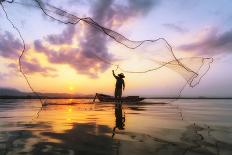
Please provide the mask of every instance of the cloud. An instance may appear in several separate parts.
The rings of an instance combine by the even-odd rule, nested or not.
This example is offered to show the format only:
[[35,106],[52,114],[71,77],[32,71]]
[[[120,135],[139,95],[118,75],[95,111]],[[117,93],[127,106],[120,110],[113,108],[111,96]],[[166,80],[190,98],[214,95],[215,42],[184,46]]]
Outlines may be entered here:
[[[49,67],[45,67],[41,66],[41,65],[38,61],[37,59],[30,59],[32,60],[23,61],[22,64],[23,69],[24,73],[29,74],[33,74],[38,73],[44,76],[48,76],[52,77],[57,76],[53,73],[56,71],[54,68]],[[18,64],[12,63],[11,63],[7,66],[10,68],[14,69],[18,71],[19,67]]]
[[49,50],[43,46],[42,42],[39,40],[35,40],[34,43],[34,47],[37,52],[40,52],[49,53]]
[[[136,0],[134,1],[128,0],[128,5],[117,4],[115,0],[102,0],[100,1],[96,1],[92,6],[90,10],[91,10],[92,18],[100,24],[106,26],[111,29],[114,27],[113,23],[116,19],[117,22],[118,20],[121,25],[125,22],[131,18],[135,18],[135,17],[147,14],[155,4],[158,4],[158,1],[150,0],[145,1],[141,0]],[[101,64],[102,71],[103,71],[109,67],[110,65],[101,61],[98,58],[97,60],[95,55],[108,62],[112,62],[114,60],[113,56],[108,53],[107,45],[108,41],[106,35],[101,32],[93,27],[88,26],[86,30],[84,38],[80,38],[80,42],[81,50],[82,48],[81,54],[83,58],[91,58],[98,62],[98,64]]]
[[[47,36],[42,40],[34,40],[34,47],[36,51],[44,53],[47,57],[49,62],[55,64],[68,64],[73,68],[79,73],[85,74],[91,77],[97,77],[99,72],[103,72],[110,67],[110,63],[105,63],[104,61],[110,62],[114,61],[113,55],[108,52],[107,45],[108,41],[106,35],[101,32],[93,27],[87,26],[85,28],[85,33],[83,37],[79,40],[79,44],[76,48],[72,46],[61,49],[59,50],[59,46],[64,44],[73,45],[73,39],[79,39],[77,36],[81,30],[76,29],[74,25],[69,25],[59,34],[51,34]],[[154,6],[158,4],[159,0],[148,0],[144,1],[142,0],[128,0],[127,3],[118,3],[114,0],[103,0],[99,1],[94,1],[93,5],[91,5],[90,12],[92,14],[92,18],[101,24],[106,26],[112,29],[114,20],[118,20],[122,24],[131,18],[136,18],[137,16],[146,15],[152,8]],[[3,33],[5,34],[0,34],[0,56],[13,59],[18,58],[23,47],[20,40],[14,38],[12,34],[8,32]],[[40,73],[45,76],[50,76],[49,72],[56,71],[52,68],[44,67],[35,59],[29,60],[25,59],[23,62],[23,69],[26,73],[31,74],[36,73]],[[53,45],[57,46],[58,48],[54,49],[50,47],[43,45],[43,42]],[[12,68],[18,69],[17,64],[12,64],[8,66]]]
[[[82,51],[81,48],[73,48],[61,49],[57,51],[44,46],[41,41],[37,40],[34,44],[35,50],[39,52],[43,52],[47,57],[49,62],[53,64],[67,64],[72,68],[76,70],[79,73],[88,75],[93,78],[96,78],[98,72],[102,72],[106,70],[109,66],[100,60],[95,56],[93,56],[92,51],[97,49],[90,49],[94,47],[89,46],[88,50],[86,47],[85,51]],[[108,54],[104,54],[98,53],[98,56],[111,58],[112,57]],[[92,52],[87,52],[90,51]]]
[[[89,25],[85,23],[84,28],[80,28],[81,26],[76,29],[72,26],[68,26],[64,29],[62,33],[57,35],[51,35],[47,36],[44,40],[34,40],[34,49],[38,52],[44,53],[47,57],[49,62],[53,64],[66,64],[74,69],[79,73],[87,75],[93,78],[97,77],[99,73],[103,72],[112,65],[108,64],[115,60],[114,59],[113,55],[109,53],[107,47],[108,41],[106,35],[94,27]],[[91,19],[92,18],[101,25],[103,25],[111,29],[114,27],[113,23],[116,19],[122,25],[126,21],[132,18],[143,15],[147,14],[156,3],[157,5],[159,1],[149,0],[144,1],[142,0],[137,0],[133,1],[129,0],[127,4],[121,4],[114,0],[101,0],[99,1],[93,1],[93,2],[90,8]],[[68,44],[73,45],[64,48],[60,48],[62,44]],[[57,46],[57,48],[52,48],[51,46],[47,46],[46,47],[47,43]],[[73,40],[79,44],[76,47]],[[83,36],[78,35],[83,32]]]
[[129,4],[129,8],[127,8],[131,10],[129,11],[134,11],[132,12],[136,13],[140,14],[145,15],[155,6],[159,5],[161,2],[161,0],[128,0]]
[[90,1],[86,0],[69,0],[66,2],[70,5],[76,4],[80,5],[84,5],[89,4]]
[[1,73],[0,71],[0,80],[5,80],[8,75],[5,73]]
[[21,50],[22,50],[23,46],[21,42],[19,41],[21,40],[16,39],[10,32],[6,31],[4,33],[0,33],[0,56],[5,57],[3,58],[8,58],[13,59],[18,58]]
[[45,39],[47,41],[51,44],[55,45],[68,44],[72,44],[72,41],[75,34],[75,27],[72,25],[68,25],[66,29],[64,29],[62,33],[57,35],[57,34],[48,35]]
[[184,33],[188,31],[188,30],[180,26],[170,23],[166,23],[162,25],[167,28],[175,31],[175,32]]
[[228,31],[221,33],[216,29],[215,28],[211,30],[210,30],[208,34],[204,38],[199,41],[193,43],[185,44],[180,46],[179,49],[187,51],[195,51],[199,53],[206,54],[212,54],[212,55],[216,54],[220,54],[225,53],[232,52],[232,29]]
[[[16,60],[18,59],[21,53],[23,46],[20,40],[15,38],[13,34],[7,31],[3,32],[5,33],[0,33],[0,55],[1,57],[13,60]],[[35,60],[35,58],[29,61],[25,60],[27,59],[25,57],[24,60],[22,62],[23,69],[25,73],[31,74],[35,73],[39,73],[44,76],[54,76],[54,74],[52,73],[53,74],[49,73],[52,72],[56,71],[52,68],[48,67],[42,67],[36,58]],[[7,66],[8,67],[12,69],[14,69],[14,71],[12,71],[11,69],[9,74],[5,74],[1,73],[0,75],[0,79],[2,80],[9,76],[15,75],[16,73],[15,71],[17,71],[18,73],[19,67],[16,61],[16,63],[12,63]]]

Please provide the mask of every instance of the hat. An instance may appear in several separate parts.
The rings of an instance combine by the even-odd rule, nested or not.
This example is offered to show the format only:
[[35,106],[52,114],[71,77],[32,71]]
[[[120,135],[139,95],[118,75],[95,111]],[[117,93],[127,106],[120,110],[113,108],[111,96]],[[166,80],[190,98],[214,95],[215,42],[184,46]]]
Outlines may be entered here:
[[121,78],[125,78],[124,74],[122,73],[121,73],[117,75]]

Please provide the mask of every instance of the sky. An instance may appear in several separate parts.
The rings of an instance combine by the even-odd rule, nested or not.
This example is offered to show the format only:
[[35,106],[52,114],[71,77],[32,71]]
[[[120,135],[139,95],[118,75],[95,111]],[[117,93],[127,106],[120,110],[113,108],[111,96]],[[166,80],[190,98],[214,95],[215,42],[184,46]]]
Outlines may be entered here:
[[[184,58],[184,64],[191,69],[197,70],[202,62],[202,58],[213,58],[214,61],[206,75],[201,79],[200,83],[192,89],[188,84],[182,93],[182,96],[192,96],[196,97],[200,96],[211,97],[232,97],[232,62],[232,57],[231,53],[232,45],[232,2],[229,0],[174,0],[70,0],[50,1],[44,1],[45,2],[62,9],[79,17],[90,17],[99,24],[117,32],[132,40],[139,40],[154,39],[162,37],[166,39],[173,49],[174,53],[177,58]],[[118,63],[123,70],[135,71],[142,71],[156,67],[161,63],[154,63],[154,60],[165,62],[173,60],[173,56],[168,49],[165,43],[161,41],[154,43],[146,43],[134,50],[129,49],[115,41],[83,22],[73,25],[60,23],[44,15],[41,9],[31,6],[36,4],[28,0],[15,0],[16,3],[2,3],[9,17],[20,31],[26,44],[26,51],[22,63],[23,69],[35,91],[46,92],[89,94],[93,94],[97,92],[113,94],[115,84],[115,80],[111,73],[114,69],[117,74],[123,72],[114,65]],[[126,87],[124,95],[159,96],[177,96],[188,80],[190,74],[171,66],[167,66],[158,70],[141,74],[137,74],[124,72]],[[0,9],[0,87],[4,87],[15,88],[24,91],[31,91],[19,70],[18,58],[22,49],[22,43],[19,36],[6,19],[3,10]],[[207,61],[201,69],[207,69]],[[196,59],[190,59],[193,57],[199,57]]]

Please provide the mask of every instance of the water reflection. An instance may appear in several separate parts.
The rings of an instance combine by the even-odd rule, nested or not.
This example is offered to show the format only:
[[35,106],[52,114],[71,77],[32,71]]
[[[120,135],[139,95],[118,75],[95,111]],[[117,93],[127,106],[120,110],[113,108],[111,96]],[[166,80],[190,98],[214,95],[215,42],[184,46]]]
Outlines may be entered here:
[[67,130],[63,133],[47,132],[43,132],[42,135],[53,139],[57,139],[61,141],[61,143],[53,143],[45,141],[37,143],[32,151],[33,152],[37,154],[51,153],[70,154],[84,154],[88,155],[95,154],[112,154],[114,150],[113,147],[114,146],[113,141],[107,134],[111,133],[111,129],[108,127],[104,125],[98,125],[94,123],[75,123],[71,129]]
[[125,113],[123,113],[122,107],[122,103],[115,103],[115,127],[113,129],[112,139],[115,135],[116,131],[116,129],[120,130],[124,130],[125,122]]
[[[100,154],[111,155],[116,154],[125,155],[129,154],[140,155],[145,155],[156,154],[161,155],[174,154],[215,155],[232,154],[232,131],[231,120],[227,119],[228,123],[216,122],[213,116],[210,121],[215,121],[214,126],[208,124],[208,119],[204,122],[207,112],[205,111],[202,120],[195,120],[196,123],[192,122],[188,123],[184,122],[178,117],[176,109],[169,105],[143,104],[130,104],[98,103],[94,104],[88,102],[72,100],[72,102],[79,103],[74,105],[64,105],[67,101],[57,100],[53,102],[61,105],[56,105],[48,106],[40,112],[40,116],[32,121],[31,119],[40,107],[38,101],[32,100],[22,101],[8,101],[0,105],[1,112],[0,115],[0,155],[12,155],[23,154],[48,155],[56,154],[60,155],[85,154]],[[200,106],[187,105],[192,107],[195,111],[189,111],[185,113],[185,116],[192,119],[198,116],[201,109],[196,110]],[[220,115],[225,114],[225,118],[229,116],[227,112],[232,108],[227,106],[223,113],[216,117],[223,117]],[[208,106],[207,111],[212,107]]]

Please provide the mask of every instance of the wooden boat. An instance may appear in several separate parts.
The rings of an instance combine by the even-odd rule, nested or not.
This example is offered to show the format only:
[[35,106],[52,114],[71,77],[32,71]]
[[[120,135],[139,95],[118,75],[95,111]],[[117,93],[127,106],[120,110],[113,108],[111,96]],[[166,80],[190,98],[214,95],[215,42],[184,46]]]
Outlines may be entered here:
[[129,96],[123,97],[119,99],[109,95],[102,94],[96,93],[94,100],[94,102],[96,98],[97,99],[101,102],[139,102],[145,99],[146,98],[141,98],[138,96]]

